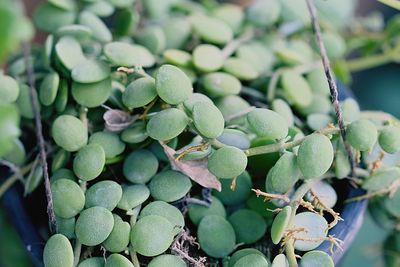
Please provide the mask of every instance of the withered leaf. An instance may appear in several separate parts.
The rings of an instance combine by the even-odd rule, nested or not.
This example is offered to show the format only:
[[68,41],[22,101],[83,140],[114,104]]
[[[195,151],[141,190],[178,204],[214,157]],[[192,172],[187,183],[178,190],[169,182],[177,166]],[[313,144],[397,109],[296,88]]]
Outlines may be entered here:
[[164,150],[170,162],[172,169],[183,173],[189,177],[194,181],[204,187],[209,188],[215,189],[221,192],[221,184],[217,177],[210,172],[207,167],[207,162],[209,161],[205,158],[198,160],[184,160],[182,159],[178,160],[174,157],[176,153],[176,151],[168,146],[162,142],[160,143]]
[[134,116],[130,115],[129,113],[122,110],[114,109],[108,109],[103,116],[103,118],[105,121],[105,126],[108,131],[113,132],[120,132],[129,127],[132,123],[138,119],[138,115],[134,115]]

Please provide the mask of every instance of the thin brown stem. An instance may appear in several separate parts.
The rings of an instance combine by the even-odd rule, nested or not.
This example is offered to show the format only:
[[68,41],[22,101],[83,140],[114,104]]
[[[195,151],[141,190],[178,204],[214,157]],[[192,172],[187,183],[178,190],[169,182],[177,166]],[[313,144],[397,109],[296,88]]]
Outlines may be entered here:
[[343,140],[346,151],[350,162],[352,175],[354,174],[355,162],[354,164],[353,154],[350,145],[346,141],[346,131],[342,113],[338,99],[338,90],[337,85],[333,77],[333,73],[331,68],[330,63],[324,43],[322,39],[320,26],[318,22],[317,11],[313,0],[306,0],[307,5],[311,18],[312,25],[313,29],[319,48],[324,69],[326,75],[330,90],[332,104],[333,104],[335,111],[341,136]]
[[179,153],[177,157],[176,156],[176,160],[180,160],[181,159],[187,154],[191,152],[198,151],[203,151],[207,149],[209,145],[208,143],[201,143],[201,144],[188,147]]
[[348,199],[344,202],[347,203],[358,201],[361,201],[366,199],[370,199],[377,196],[389,195],[389,197],[392,197],[395,192],[400,188],[400,178],[398,178],[386,188],[381,189],[376,191],[370,192],[366,194],[351,198]]
[[321,208],[321,212],[326,211],[330,214],[331,214],[334,219],[333,220],[328,226],[328,229],[332,229],[335,225],[336,226],[339,221],[343,221],[344,220],[340,217],[340,213],[335,212],[333,209],[325,205],[325,204],[313,189],[310,189],[310,192],[313,197],[313,202],[315,202],[315,205]]
[[264,197],[267,201],[269,200],[276,199],[281,200],[285,202],[289,203],[290,201],[289,197],[285,195],[276,194],[268,193],[262,191],[258,189],[252,189],[252,191],[256,193],[257,197],[261,197],[260,196]]
[[36,129],[36,135],[40,150],[40,159],[41,165],[43,169],[44,182],[46,194],[47,204],[47,212],[49,219],[49,224],[51,233],[56,229],[56,219],[53,207],[53,202],[50,183],[48,168],[47,157],[45,143],[42,130],[42,126],[41,117],[39,109],[39,103],[36,90],[35,89],[35,80],[32,63],[29,59],[29,57],[31,54],[31,47],[29,43],[24,43],[24,57],[27,71],[27,75],[28,79],[30,97],[33,111]]
[[184,230],[182,230],[180,234],[176,237],[172,245],[171,246],[171,251],[175,254],[191,263],[193,266],[200,267],[205,267],[206,258],[203,257],[195,258],[190,255],[189,254],[189,247],[192,246],[197,246],[199,249],[199,245],[196,241],[195,238],[191,236]]

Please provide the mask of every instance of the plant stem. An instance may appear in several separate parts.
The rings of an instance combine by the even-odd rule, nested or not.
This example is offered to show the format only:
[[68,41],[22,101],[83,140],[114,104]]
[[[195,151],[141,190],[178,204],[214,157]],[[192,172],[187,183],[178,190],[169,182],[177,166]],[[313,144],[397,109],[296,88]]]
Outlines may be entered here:
[[365,57],[349,60],[346,62],[347,68],[350,72],[355,72],[376,67],[387,64],[393,61],[393,57],[392,53],[384,52],[386,53],[381,54],[373,55]]
[[214,147],[219,148],[220,148],[227,146],[216,139],[212,139],[202,138],[204,139],[208,142]]
[[[137,219],[141,209],[141,205],[139,205],[131,210],[127,211],[127,215],[130,216],[130,224],[132,228],[136,223]],[[131,258],[132,264],[133,262],[134,267],[140,267],[140,264],[137,254],[132,245],[130,245],[129,248],[129,253]]]
[[34,114],[34,119],[36,131],[36,137],[39,144],[40,152],[40,160],[43,171],[45,190],[47,202],[47,212],[49,219],[50,232],[53,232],[55,228],[56,224],[56,218],[53,207],[53,200],[51,190],[48,168],[46,147],[45,146],[45,141],[43,135],[43,131],[41,119],[41,115],[39,109],[39,103],[35,86],[35,81],[34,72],[32,64],[28,57],[31,56],[31,46],[28,42],[24,44],[24,58],[26,66],[27,72],[30,99],[32,106],[32,110]]
[[[247,156],[253,156],[263,154],[273,153],[293,148],[300,145],[307,137],[307,136],[300,139],[286,143],[279,143],[268,145],[256,147],[251,148],[244,151]],[[339,133],[341,129],[337,128],[326,128],[319,131],[318,132],[318,133],[326,135],[330,135]]]
[[390,114],[385,112],[379,111],[362,111],[361,113],[361,117],[369,119],[384,121],[394,122],[395,123],[400,124],[400,120],[397,119],[397,118]]
[[88,109],[86,107],[82,106],[81,106],[79,114],[79,117],[80,119],[87,129],[89,129],[88,119],[87,117]]
[[[310,180],[307,180],[297,189],[290,202],[290,205],[292,209],[289,221],[287,228],[288,230],[293,225],[297,210],[299,206],[302,199],[313,186],[317,181],[324,179],[324,176]],[[297,261],[294,250],[294,244],[293,240],[288,240],[288,241],[285,245],[286,256],[288,257],[289,263],[289,267],[296,267],[298,266]]]
[[252,106],[249,107],[244,109],[227,117],[226,116],[225,122],[228,123],[233,120],[244,116],[251,112],[252,111],[256,109],[256,107]]
[[[77,239],[75,240],[74,253],[74,267],[78,266],[80,259],[82,247],[82,243]],[[87,183],[86,181],[82,181],[80,185],[81,190],[82,188],[83,193],[85,193],[87,189]]]
[[319,47],[322,62],[326,76],[330,91],[331,101],[335,111],[340,132],[344,145],[351,167],[351,171],[352,175],[354,174],[355,162],[353,156],[352,150],[346,139],[346,131],[342,113],[338,98],[338,90],[336,82],[333,77],[333,73],[331,67],[329,58],[322,38],[321,31],[317,16],[317,10],[314,3],[314,0],[306,0],[306,2],[309,12],[315,37]]
[[396,9],[400,10],[400,1],[396,0],[378,0],[378,1],[391,7]]
[[75,240],[74,253],[74,261],[73,265],[74,267],[78,266],[80,259],[82,245],[79,241],[78,239]]
[[142,77],[144,77],[149,78],[154,80],[154,78],[150,75],[141,67],[128,68],[126,67],[120,67],[116,70],[119,72],[122,72],[128,74],[136,74]]
[[[400,42],[393,47],[384,51],[380,54],[377,54],[359,58],[349,60],[346,62],[347,68],[349,71],[354,72],[372,68],[387,64],[397,60],[399,58],[400,48]],[[400,1],[399,4],[400,6]]]
[[285,250],[288,261],[290,267],[298,267],[298,265],[297,261],[293,244],[295,242],[291,241],[287,241],[289,242],[285,245]]
[[20,175],[25,175],[31,170],[33,165],[34,165],[34,162],[31,162],[20,169],[20,173],[15,173],[11,176],[3,183],[1,184],[0,189],[0,199],[6,191],[17,181],[20,180]]
[[131,247],[129,252],[131,257],[131,260],[134,266],[135,267],[140,267],[140,263],[138,259],[137,254],[133,248],[134,247]]

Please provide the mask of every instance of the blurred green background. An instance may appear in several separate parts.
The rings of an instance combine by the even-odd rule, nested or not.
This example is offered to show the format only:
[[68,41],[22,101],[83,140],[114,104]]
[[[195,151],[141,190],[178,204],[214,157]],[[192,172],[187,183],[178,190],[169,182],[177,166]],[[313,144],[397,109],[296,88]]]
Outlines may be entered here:
[[1,205],[0,206],[0,267],[31,267],[27,253],[22,243],[20,238],[11,225],[7,219],[6,215],[5,215]]

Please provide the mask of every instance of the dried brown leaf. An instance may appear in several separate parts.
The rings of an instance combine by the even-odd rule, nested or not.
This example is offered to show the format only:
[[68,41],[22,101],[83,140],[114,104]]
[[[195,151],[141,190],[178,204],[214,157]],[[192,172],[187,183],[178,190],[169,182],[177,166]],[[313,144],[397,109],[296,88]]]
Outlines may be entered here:
[[103,118],[105,122],[105,126],[108,131],[114,132],[118,132],[122,131],[127,128],[135,121],[139,118],[138,117],[137,115],[132,116],[127,112],[121,110],[113,109],[108,109],[103,116]]
[[202,159],[198,160],[181,160],[183,159],[177,160],[175,157],[176,151],[165,144],[161,142],[160,143],[164,150],[171,164],[172,169],[179,171],[183,173],[189,177],[194,181],[204,187],[209,188],[215,189],[221,192],[221,184],[217,177],[210,172],[207,167],[208,162],[207,158]]

